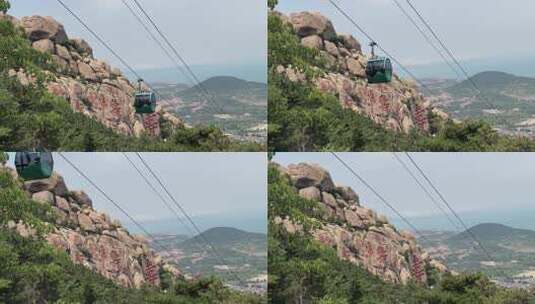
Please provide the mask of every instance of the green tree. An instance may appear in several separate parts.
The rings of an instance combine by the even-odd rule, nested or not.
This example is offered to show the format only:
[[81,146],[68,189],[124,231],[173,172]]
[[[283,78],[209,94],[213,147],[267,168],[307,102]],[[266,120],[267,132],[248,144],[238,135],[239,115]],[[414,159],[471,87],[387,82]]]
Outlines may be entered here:
[[0,163],[3,165],[5,165],[9,159],[9,155],[7,153],[3,152],[0,151]]
[[272,11],[275,8],[278,3],[278,0],[268,0],[268,6]]
[[0,11],[4,13],[5,14],[6,14],[8,10],[9,10],[11,6],[9,1],[7,0],[0,0]]

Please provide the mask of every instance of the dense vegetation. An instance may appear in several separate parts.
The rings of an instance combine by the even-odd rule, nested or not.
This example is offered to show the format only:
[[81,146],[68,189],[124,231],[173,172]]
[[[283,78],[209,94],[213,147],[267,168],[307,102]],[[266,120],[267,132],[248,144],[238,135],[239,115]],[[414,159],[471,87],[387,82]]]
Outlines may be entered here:
[[[318,209],[315,203],[301,198],[290,184],[286,177],[281,175],[273,165],[269,167],[269,233],[268,248],[269,298],[270,303],[348,304],[353,303],[377,304],[381,303],[430,304],[471,304],[475,303],[486,304],[508,303],[513,304],[535,303],[535,297],[526,291],[501,289],[482,274],[439,275],[432,269],[426,269],[428,276],[428,286],[417,285],[413,283],[403,286],[386,283],[357,266],[339,259],[335,250],[316,241],[307,234],[309,228],[319,223]],[[291,234],[273,222],[276,216],[283,217],[287,216],[295,222],[303,223],[304,228],[303,233]]]
[[[25,36],[22,29],[16,28],[10,21],[0,20],[0,148],[13,151],[37,148],[50,150],[89,151],[238,151],[262,150],[259,144],[238,143],[228,138],[216,127],[184,128],[174,129],[168,124],[164,124],[161,138],[154,138],[147,135],[137,138],[117,134],[102,124],[82,114],[74,112],[66,100],[54,96],[46,90],[45,83],[54,75],[46,74],[45,70],[52,71],[56,70],[49,55],[34,50]],[[10,75],[9,70],[22,70],[36,81],[23,86],[17,77]],[[0,4],[0,10],[6,8],[4,0]]]
[[278,0],[268,0],[268,7],[273,10],[276,6],[278,4]]
[[[15,179],[5,170],[0,169],[0,303],[164,303],[168,304],[175,303],[263,303],[262,299],[257,296],[237,293],[226,288],[219,280],[212,278],[189,281],[171,278],[170,274],[162,271],[160,275],[162,282],[161,290],[146,286],[140,290],[123,288],[80,265],[75,265],[65,252],[56,250],[43,240],[43,235],[53,227],[54,215],[50,206],[37,203],[29,199]],[[10,221],[16,222],[22,221],[35,230],[35,238],[24,238],[7,228]]]
[[316,74],[326,72],[320,52],[302,46],[292,27],[283,23],[276,13],[270,13],[268,24],[268,67],[269,87],[268,106],[269,128],[269,150],[274,151],[433,151],[526,151],[535,149],[535,142],[530,139],[501,136],[487,123],[479,120],[470,120],[458,124],[431,116],[431,136],[415,132],[408,135],[391,132],[378,125],[367,117],[343,108],[335,96],[321,93],[310,84],[294,83],[276,73],[276,66],[291,66],[304,72],[309,80]]

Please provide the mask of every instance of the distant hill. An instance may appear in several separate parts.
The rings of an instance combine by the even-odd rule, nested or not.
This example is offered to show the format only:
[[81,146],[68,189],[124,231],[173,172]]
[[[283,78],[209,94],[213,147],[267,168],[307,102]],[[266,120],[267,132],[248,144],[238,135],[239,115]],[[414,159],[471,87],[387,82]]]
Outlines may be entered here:
[[162,106],[168,111],[176,113],[188,123],[194,125],[199,124],[214,124],[224,129],[238,139],[259,142],[263,143],[267,141],[267,84],[249,81],[230,76],[216,76],[208,79],[193,87],[186,87],[182,84],[158,84],[157,88],[162,96]]
[[[520,229],[514,228],[500,224],[492,223],[483,223],[470,228],[469,231],[477,237],[482,241],[487,241],[498,242],[503,243],[509,241],[517,242],[522,241],[532,241],[535,245],[535,231],[524,229]],[[469,233],[465,231],[448,239],[448,243],[453,243],[466,241],[469,237]]]
[[[220,65],[208,64],[210,65],[190,65],[190,67],[194,72],[198,78],[203,80],[212,77],[220,75],[226,75],[244,79],[248,79],[261,82],[266,82],[266,64],[260,62],[256,64],[244,64],[236,63]],[[188,83],[189,79],[189,74],[183,73],[177,73],[177,69],[174,67],[166,67],[162,68],[140,69],[137,71],[144,76],[144,79],[152,83],[154,82],[171,83]],[[125,70],[125,73],[129,79],[137,79],[137,77]]]
[[175,95],[185,101],[195,102],[206,98],[199,92],[206,92],[229,114],[243,114],[244,105],[250,106],[267,107],[267,83],[252,82],[229,76],[217,76],[206,80],[197,85],[184,90],[178,90]]
[[[511,54],[483,58],[463,60],[460,61],[461,65],[468,67],[471,73],[473,74],[485,71],[495,70],[522,76],[535,77],[535,57],[532,53],[528,54],[511,56]],[[450,78],[454,76],[450,67],[443,62],[437,62],[428,64],[410,66],[411,72],[419,78],[429,78],[431,77]],[[406,77],[409,77],[401,71],[399,73]]]
[[[449,267],[457,271],[481,271],[492,277],[502,277],[506,274],[512,276],[522,274],[535,269],[535,261],[532,257],[535,253],[535,231],[523,229],[519,229],[496,223],[483,223],[472,227],[460,233],[448,232],[440,232],[426,233],[425,238],[420,239],[421,244],[433,257],[444,260]],[[469,235],[468,230],[474,235],[486,249],[490,256],[490,259]]]
[[187,240],[181,243],[180,246],[183,247],[195,246],[198,242],[202,243],[205,239],[211,242],[214,246],[221,247],[233,246],[248,243],[252,244],[257,243],[261,243],[266,241],[266,235],[264,234],[248,232],[234,228],[226,227],[219,227],[215,228],[212,228],[206,231],[201,234]]
[[[175,238],[170,236],[159,237],[159,243],[164,243],[166,247],[172,249],[174,252],[160,252],[166,259],[170,263],[176,262],[184,273],[192,276],[200,274],[205,275],[215,275],[232,284],[239,285],[240,283],[235,281],[233,275],[226,269],[230,269],[243,279],[247,280],[267,274],[267,234],[253,233],[230,227],[217,227],[204,231],[199,235],[180,241],[181,236]],[[212,250],[205,241],[205,239],[211,243],[222,259],[213,254]]]
[[[474,75],[471,79],[484,93],[509,94],[519,93],[532,95],[535,95],[535,79],[533,78],[515,76],[515,75],[497,71],[487,71]],[[474,94],[474,88],[470,80],[465,80],[460,83],[455,85],[452,87],[447,89],[448,92],[454,94]]]
[[[428,79],[426,83],[433,93],[428,96],[433,103],[444,109],[455,118],[460,119],[472,118],[486,120],[494,127],[504,133],[531,136],[535,136],[535,78],[523,77],[498,71],[485,71],[477,74],[461,82],[447,82]],[[479,94],[474,88],[472,81],[483,93]],[[446,82],[449,86],[443,87]]]
[[[246,81],[235,77],[227,76],[218,76],[207,79],[200,84],[203,88],[215,94],[227,94],[231,92],[240,92],[248,90],[266,89],[267,85],[263,83]],[[184,91],[181,95],[192,94],[196,94],[200,86],[195,86]]]

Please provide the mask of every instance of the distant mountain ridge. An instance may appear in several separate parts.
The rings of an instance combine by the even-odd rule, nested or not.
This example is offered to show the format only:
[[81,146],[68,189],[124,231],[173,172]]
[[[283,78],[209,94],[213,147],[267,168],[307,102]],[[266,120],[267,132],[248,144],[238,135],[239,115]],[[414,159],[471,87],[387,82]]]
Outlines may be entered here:
[[[535,78],[515,75],[499,71],[486,71],[474,75],[469,79],[444,87],[444,82],[429,80],[425,81],[433,93],[427,96],[432,103],[445,109],[453,118],[462,119],[472,118],[485,120],[502,133],[535,137]],[[481,93],[477,92],[472,82],[480,89]]]
[[266,89],[267,85],[264,83],[248,81],[236,77],[228,76],[217,76],[206,79],[199,84],[180,92],[179,96],[186,96],[191,95],[195,96],[199,94],[198,91],[203,89],[207,91],[212,94],[224,94],[240,92],[246,92],[249,90]]
[[[530,54],[520,54],[513,56],[509,54],[502,56],[489,57],[476,59],[460,60],[461,65],[468,67],[470,74],[476,74],[480,72],[493,70],[502,71],[508,73],[530,77],[535,77],[535,59],[532,53]],[[442,61],[433,63],[420,65],[413,65],[408,68],[419,78],[431,78],[435,77],[446,78],[451,78],[456,75],[452,71],[450,67],[443,62]]]
[[247,81],[236,77],[228,76],[215,76],[217,77],[212,77],[200,83],[204,86],[209,89],[242,89],[251,86],[267,87],[265,83],[256,82],[252,81]]
[[[250,232],[231,227],[213,227],[197,235],[184,240],[179,237],[175,238],[168,236],[159,239],[159,243],[165,244],[172,251],[168,252],[160,252],[161,256],[166,256],[166,260],[172,264],[181,265],[181,270],[191,276],[204,275],[215,275],[230,284],[242,288],[249,288],[241,282],[236,281],[232,273],[236,273],[245,280],[252,280],[267,275],[267,234]],[[267,281],[261,289],[263,293],[267,287]]]
[[[516,238],[528,239],[531,238],[535,241],[535,231],[524,229],[519,229],[510,227],[505,225],[493,223],[483,223],[469,228],[469,231],[483,241],[486,240],[492,240]],[[448,239],[448,242],[454,242],[466,240],[469,236],[469,232],[464,231]]]
[[[487,71],[473,75],[471,79],[481,90],[495,92],[509,91],[513,89],[526,89],[533,88],[533,93],[535,93],[535,78],[524,77],[498,71]],[[447,90],[451,93],[460,93],[467,90],[475,91],[470,80],[465,80]]]
[[[232,64],[220,65],[216,64],[198,65],[190,65],[191,69],[195,72],[196,76],[202,81],[209,78],[220,75],[226,75],[243,79],[247,79],[253,81],[266,82],[266,67],[265,63],[246,64],[234,63]],[[159,68],[140,69],[139,71],[148,82],[177,83],[187,83],[189,78],[182,74],[177,74],[176,68],[172,67],[161,67]],[[137,77],[126,71],[125,74],[130,79],[137,79]]]
[[[443,260],[455,271],[471,271],[482,272],[497,280],[506,276],[512,277],[519,276],[530,271],[535,268],[535,262],[532,257],[535,252],[535,231],[515,228],[497,223],[483,223],[474,226],[460,233],[435,231],[427,233],[424,238],[418,239],[432,257]],[[474,235],[487,252],[485,252],[474,241],[469,232]]]
[[207,230],[196,236],[185,241],[181,245],[182,247],[189,246],[195,246],[195,243],[203,243],[205,239],[211,242],[215,246],[226,246],[243,242],[265,241],[267,237],[266,234],[257,233],[249,232],[242,230],[234,228],[228,227],[216,227]]
[[175,112],[189,124],[198,124],[217,125],[237,139],[262,143],[267,142],[267,98],[268,92],[266,83],[250,81],[231,76],[217,76],[206,79],[197,85],[185,88],[183,84],[171,85],[158,84],[158,90],[162,97],[162,104],[165,109],[171,112]]

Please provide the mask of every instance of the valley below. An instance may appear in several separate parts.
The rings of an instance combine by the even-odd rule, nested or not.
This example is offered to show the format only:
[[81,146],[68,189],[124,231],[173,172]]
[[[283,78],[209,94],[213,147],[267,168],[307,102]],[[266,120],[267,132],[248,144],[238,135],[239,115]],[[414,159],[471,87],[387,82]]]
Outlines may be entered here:
[[[522,136],[533,138],[535,134],[535,78],[521,77],[497,71],[489,71],[474,75],[471,79],[460,82],[450,79],[426,79],[422,82],[432,91],[424,90],[431,103],[450,114],[452,118],[461,120],[468,119],[481,119],[489,123],[498,131],[503,134]],[[481,93],[477,92],[473,86],[472,81],[481,89]]]
[[161,104],[164,109],[170,112],[175,113],[190,125],[214,125],[219,127],[231,137],[241,141],[250,141],[261,143],[267,143],[267,85],[259,82],[252,82],[229,76],[219,76],[207,79],[198,86],[191,87],[185,84],[156,83],[152,85],[162,96]]
[[475,226],[469,229],[487,250],[488,255],[470,238],[466,231],[461,233],[450,231],[424,231],[424,236],[419,238],[419,242],[432,257],[443,262],[452,270],[458,272],[481,272],[487,275],[494,281],[501,286],[509,288],[516,288],[531,289],[535,287],[535,231],[514,228],[503,225],[490,223]]
[[[152,245],[155,240],[170,250],[157,250],[165,261],[179,268],[189,278],[215,276],[221,279],[230,287],[237,290],[261,294],[267,293],[267,238],[265,234],[248,232],[232,228],[221,227],[210,229],[194,237],[189,237],[185,235],[168,235],[160,234],[149,240]],[[217,257],[204,240],[209,241],[218,253]],[[152,246],[156,250],[162,248]],[[239,277],[240,281],[235,278]]]

